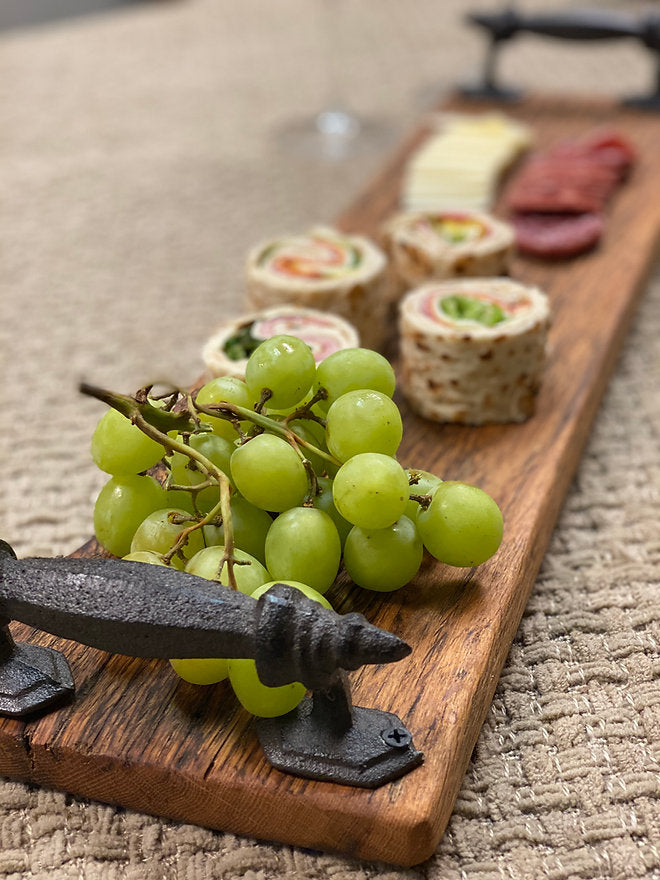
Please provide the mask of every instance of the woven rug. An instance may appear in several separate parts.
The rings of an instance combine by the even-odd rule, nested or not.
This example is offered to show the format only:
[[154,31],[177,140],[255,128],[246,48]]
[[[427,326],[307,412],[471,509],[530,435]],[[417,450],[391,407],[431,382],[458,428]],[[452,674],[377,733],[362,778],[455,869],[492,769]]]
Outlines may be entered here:
[[[129,391],[155,377],[190,383],[200,372],[200,347],[218,321],[241,310],[243,257],[257,239],[333,219],[376,169],[394,143],[445,89],[477,72],[484,45],[464,23],[462,2],[337,0],[330,49],[319,30],[329,19],[313,0],[169,1],[0,33],[0,364],[4,383],[0,445],[0,534],[22,555],[69,554],[90,535],[93,500],[104,480],[89,459],[88,443],[100,409],[75,391],[81,378]],[[660,275],[651,280],[593,429],[480,736],[444,839],[428,863],[406,870],[237,837],[88,802],[10,781],[0,781],[0,876],[20,880],[45,877],[114,880],[207,880],[211,878],[299,878],[461,880],[660,877],[660,626],[660,348]],[[501,78],[530,87],[620,93],[645,91],[653,74],[644,53],[628,43],[576,46],[522,39],[502,56]],[[286,121],[313,113],[334,91],[348,96],[355,111],[389,122],[389,137],[373,152],[342,163],[322,163],[282,153],[278,132]],[[607,4],[607,8],[642,9],[642,4]]]

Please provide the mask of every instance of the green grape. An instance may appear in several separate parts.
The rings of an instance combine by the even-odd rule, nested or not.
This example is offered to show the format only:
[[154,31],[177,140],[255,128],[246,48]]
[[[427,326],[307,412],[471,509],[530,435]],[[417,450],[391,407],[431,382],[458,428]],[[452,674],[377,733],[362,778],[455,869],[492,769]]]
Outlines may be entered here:
[[254,437],[236,449],[231,458],[231,472],[238,491],[251,503],[264,510],[279,512],[301,504],[308,492],[308,477],[300,458],[290,444],[282,438],[271,434],[264,433]]
[[417,527],[425,547],[436,558],[442,562],[459,567],[470,567],[481,564],[492,556],[500,546],[503,533],[503,521],[501,511],[493,499],[480,488],[456,481],[445,481],[438,487],[428,508],[420,511],[417,517]]
[[127,554],[122,558],[127,561],[132,561],[145,563],[164,566],[166,565],[161,556],[161,555],[153,551],[141,550]]
[[361,587],[382,592],[389,592],[398,589],[408,583],[415,575],[419,569],[423,558],[423,544],[413,521],[404,515],[392,525],[383,529],[362,529],[356,526],[351,531],[346,541],[344,555],[344,562],[347,572],[354,582]]
[[326,435],[328,448],[332,455],[343,462],[360,453],[373,452],[393,456],[400,445],[403,433],[402,419],[396,404],[388,397],[380,392],[366,389],[349,392],[343,395],[332,404],[328,412],[326,426]]
[[271,581],[259,587],[251,594],[253,599],[258,599],[272,587],[281,584],[288,586],[293,587],[301,592],[308,598],[317,602],[327,609],[332,610],[332,606],[326,597],[308,585],[294,580],[278,580],[276,581]]
[[[228,566],[224,564],[220,576],[218,572],[225,550],[224,546],[219,545],[202,549],[187,562],[185,570],[189,573],[211,580],[217,581],[225,586],[229,586]],[[238,590],[250,596],[254,590],[271,579],[271,575],[257,559],[239,549],[234,549],[234,560],[240,564],[234,565],[234,573]]]
[[269,389],[272,393],[268,402],[273,409],[284,409],[294,406],[303,400],[314,381],[316,370],[315,360],[310,347],[299,338],[286,335],[278,335],[266,340],[257,347],[247,361],[245,374],[246,382],[250,392],[256,399],[260,399],[263,389]]
[[185,658],[183,659],[170,659],[170,664],[179,677],[185,681],[197,685],[211,685],[228,678],[228,661],[224,659]]
[[278,687],[269,687],[261,683],[257,673],[255,660],[250,658],[228,659],[229,679],[236,696],[243,707],[250,713],[260,717],[275,717],[286,714],[296,708],[305,696],[306,692],[305,686],[299,682],[292,682]]
[[154,466],[165,455],[163,446],[146,435],[128,419],[115,409],[110,409],[100,419],[93,433],[91,441],[91,455],[96,465],[102,470],[112,475],[138,474]]
[[[211,433],[195,434],[190,437],[189,444],[193,449],[204,456],[228,477],[231,483],[231,474],[230,465],[231,457],[236,447],[224,437]],[[180,452],[174,452],[170,459],[170,466],[172,482],[177,485],[194,487],[208,478],[193,459]],[[202,512],[208,512],[220,501],[220,491],[219,486],[212,486],[197,492],[197,505]]]
[[[253,409],[256,399],[251,395],[245,382],[239,378],[227,376],[221,376],[213,379],[204,385],[197,394],[196,401],[201,405],[215,404],[223,402],[237,405],[249,409]],[[202,421],[210,424],[214,433],[230,441],[236,440],[238,435],[231,421],[201,413],[200,417]],[[244,419],[240,424],[242,432],[247,432],[252,423]]]
[[313,499],[314,507],[326,513],[332,520],[336,528],[339,535],[342,548],[343,548],[347,537],[353,525],[343,518],[337,510],[333,498],[333,480],[326,477],[318,477],[318,484],[320,491]]
[[[410,486],[410,493],[417,495],[433,495],[438,486],[443,482],[442,479],[429,472],[415,468],[406,468],[405,470],[409,477],[409,483],[411,477],[415,477],[418,481]],[[419,502],[410,499],[406,507],[405,515],[415,522],[420,508]]]
[[267,568],[273,579],[284,578],[305,583],[321,593],[326,592],[335,580],[341,560],[341,544],[337,530],[331,518],[324,512],[312,507],[294,507],[280,514],[273,522],[267,535],[265,548]]
[[391,398],[395,389],[395,373],[388,360],[376,351],[363,348],[352,348],[337,351],[325,358],[317,367],[316,388],[324,388],[328,393],[328,398],[319,405],[326,411],[331,404],[346,392],[364,389],[376,390]]
[[[172,548],[181,532],[194,523],[188,512],[182,509],[170,508],[161,508],[149,514],[140,524],[136,530],[131,542],[130,551],[150,551],[161,554],[165,554]],[[187,543],[181,551],[185,559],[189,559],[201,549],[204,544],[201,530],[194,530],[189,536]],[[178,553],[172,557],[171,565],[180,569],[184,567],[185,561]],[[172,517],[182,517],[184,522],[173,522]]]
[[125,475],[112,477],[102,488],[97,498],[93,514],[94,530],[98,541],[107,551],[116,556],[123,557],[131,551],[131,543],[134,533],[144,518],[154,511],[162,507],[165,501],[166,494],[162,487],[151,476]]
[[[229,679],[239,701],[246,710],[259,717],[275,717],[293,710],[299,704],[306,694],[306,687],[298,682],[276,687],[269,687],[261,683],[257,674],[255,661],[249,658],[228,660]],[[300,590],[308,597],[318,602],[325,607],[331,608],[330,603],[322,596],[305,584],[291,581],[286,583]],[[252,595],[256,599],[277,583],[283,583],[279,581],[265,584],[257,589]]]
[[354,525],[369,529],[385,528],[397,520],[404,512],[409,496],[409,487],[407,474],[394,458],[378,453],[363,453],[351,457],[339,470],[333,482],[333,499],[339,514]]
[[[265,544],[266,536],[273,520],[266,511],[251,504],[241,496],[235,493],[231,497],[230,505],[235,546],[249,554],[265,565]],[[224,526],[204,526],[204,532],[207,545],[213,545],[224,544]]]

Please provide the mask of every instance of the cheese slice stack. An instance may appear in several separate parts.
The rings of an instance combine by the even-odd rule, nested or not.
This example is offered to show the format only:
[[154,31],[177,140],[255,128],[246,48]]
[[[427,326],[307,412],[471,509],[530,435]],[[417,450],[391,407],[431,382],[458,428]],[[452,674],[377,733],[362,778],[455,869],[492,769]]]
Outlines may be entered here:
[[498,184],[503,174],[511,165],[531,144],[530,129],[498,112],[484,115],[442,114],[438,117],[437,129],[410,159],[405,171],[401,200],[402,207],[407,210],[463,210],[488,211],[494,203]]

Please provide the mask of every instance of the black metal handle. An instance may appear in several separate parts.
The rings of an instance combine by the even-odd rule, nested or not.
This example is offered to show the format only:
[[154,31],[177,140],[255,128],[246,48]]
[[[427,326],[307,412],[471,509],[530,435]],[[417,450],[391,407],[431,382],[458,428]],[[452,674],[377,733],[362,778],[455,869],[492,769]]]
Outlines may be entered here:
[[501,88],[496,81],[495,70],[496,54],[501,44],[524,32],[559,39],[574,41],[591,41],[625,39],[634,39],[655,54],[658,67],[654,91],[644,95],[624,99],[624,103],[649,109],[660,109],[660,15],[651,13],[637,18],[629,14],[593,9],[587,9],[571,12],[557,12],[526,14],[508,8],[496,13],[472,12],[467,14],[466,20],[486,31],[490,38],[480,83],[461,88],[464,94],[471,97],[510,100],[519,97],[519,91]]
[[660,17],[652,15],[637,19],[630,15],[615,12],[596,10],[584,10],[572,12],[558,12],[524,15],[512,10],[506,10],[501,13],[469,13],[467,17],[470,22],[487,30],[492,37],[498,40],[509,39],[521,32],[526,32],[560,39],[589,41],[628,38],[640,39],[645,45],[652,47],[660,47]]
[[14,644],[7,624],[14,619],[50,633],[113,653],[145,658],[254,657],[261,682],[272,687],[299,680],[314,692],[296,711],[257,726],[266,757],[280,769],[303,776],[374,788],[419,766],[424,756],[413,746],[410,734],[395,715],[375,709],[353,708],[344,672],[369,664],[395,662],[410,653],[410,646],[393,634],[372,625],[361,614],[338,615],[283,584],[277,584],[257,600],[202,578],[168,568],[114,559],[54,558],[17,559],[11,547],[0,539],[0,714],[21,717],[40,711],[74,695],[74,685],[67,662],[60,652],[32,644]]
[[338,669],[354,670],[365,664],[393,662],[409,654],[410,646],[393,634],[373,626],[360,614],[340,615],[303,596],[298,590],[280,584],[256,601],[246,595],[190,574],[165,567],[114,559],[56,558],[16,559],[12,552],[0,552],[0,617],[17,620],[56,635],[113,653],[146,658],[253,657],[264,683],[275,686],[299,680],[312,689],[326,687]]

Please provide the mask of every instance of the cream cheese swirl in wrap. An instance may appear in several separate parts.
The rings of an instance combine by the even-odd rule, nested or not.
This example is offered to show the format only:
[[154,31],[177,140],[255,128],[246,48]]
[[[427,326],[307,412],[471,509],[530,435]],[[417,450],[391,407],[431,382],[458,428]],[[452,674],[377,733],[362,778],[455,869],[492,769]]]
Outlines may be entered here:
[[475,425],[524,421],[533,413],[544,366],[549,315],[548,297],[537,288],[525,286],[507,278],[479,278],[439,282],[422,286],[406,295],[400,305],[399,327],[403,390],[413,408],[421,415],[431,420]]
[[364,347],[379,348],[385,341],[389,305],[386,270],[387,263],[385,255],[375,244],[361,236],[345,235],[326,227],[316,227],[304,235],[285,237],[261,243],[251,250],[246,266],[247,284],[246,302],[249,308],[257,310],[284,303],[335,313],[356,326]]
[[247,360],[252,351],[265,339],[282,334],[298,337],[309,345],[317,363],[339,349],[359,347],[360,339],[356,329],[341,317],[316,310],[284,305],[242,316],[223,324],[205,344],[202,350],[202,357],[208,372],[211,376],[231,376],[244,379]]
[[395,215],[384,227],[383,236],[394,282],[403,293],[428,281],[455,277],[498,276],[507,274],[515,243],[515,234],[512,226],[487,214],[467,211],[427,212],[418,211]]

